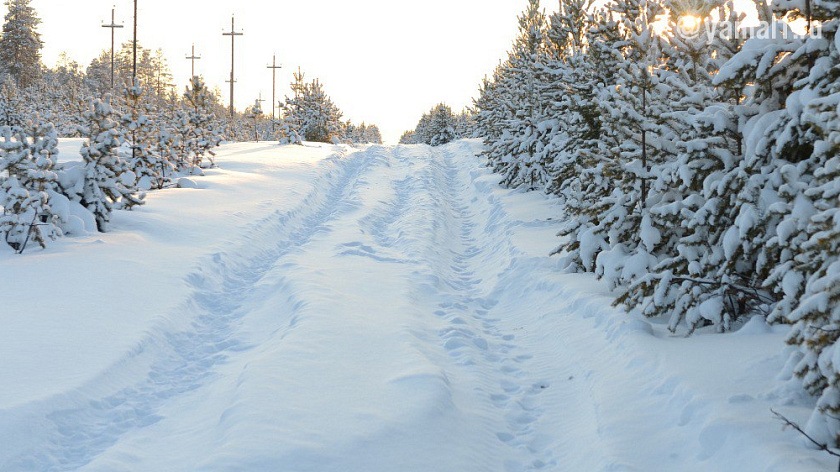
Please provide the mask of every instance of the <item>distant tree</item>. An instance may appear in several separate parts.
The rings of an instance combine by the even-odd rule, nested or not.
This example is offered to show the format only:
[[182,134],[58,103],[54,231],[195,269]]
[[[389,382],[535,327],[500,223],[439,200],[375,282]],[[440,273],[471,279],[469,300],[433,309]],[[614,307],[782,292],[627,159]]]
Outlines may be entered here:
[[399,141],[400,144],[417,144],[415,140],[415,131],[411,130],[407,131],[405,131],[402,135]]
[[31,0],[7,0],[5,3],[8,9],[0,40],[0,69],[13,77],[19,87],[26,88],[37,80],[41,73],[41,51],[43,43],[37,29],[41,21],[37,16],[35,11],[30,5]]
[[[188,118],[192,129],[190,139],[190,147],[193,157],[193,166],[200,167],[205,157],[214,165],[213,159],[215,155],[214,148],[218,147],[222,140],[219,123],[213,110],[219,110],[217,97],[209,90],[201,76],[191,78],[190,86],[186,88],[183,98],[190,108]],[[262,115],[261,109],[259,115]]]
[[465,111],[455,116],[448,105],[440,103],[427,112],[423,114],[414,131],[405,131],[400,140],[400,144],[427,144],[433,146],[438,146],[459,139],[469,137],[472,133],[470,121]]
[[258,121],[263,115],[263,113],[259,99],[257,99],[252,106],[248,107],[245,111],[246,116],[253,121],[254,141],[259,141],[259,125]]
[[[172,81],[172,74],[167,62],[161,50],[151,50],[144,47],[138,41],[137,56],[137,78],[139,82],[145,84],[147,99],[153,102],[162,102],[166,100],[166,85]],[[97,58],[92,60],[86,70],[85,83],[95,96],[101,96],[107,93],[113,93],[110,86],[110,75],[111,59],[110,50],[102,50]],[[131,41],[122,44],[115,57],[115,89],[121,90],[132,85],[131,82],[133,70],[133,49]]]
[[317,79],[309,83],[304,82],[302,74],[295,74],[295,80],[292,84],[292,89],[295,93],[294,98],[287,97],[284,110],[283,122],[296,129],[298,134],[308,141],[329,143],[341,140],[344,124],[341,120],[342,113],[325,92],[321,83]]

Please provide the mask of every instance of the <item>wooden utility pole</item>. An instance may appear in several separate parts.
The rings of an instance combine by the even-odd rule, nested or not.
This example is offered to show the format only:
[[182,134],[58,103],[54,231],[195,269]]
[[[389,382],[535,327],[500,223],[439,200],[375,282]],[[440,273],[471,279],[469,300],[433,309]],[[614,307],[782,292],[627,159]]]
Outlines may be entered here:
[[275,132],[275,112],[276,100],[275,96],[276,82],[276,70],[282,68],[282,66],[276,64],[276,54],[273,55],[272,65],[266,67],[272,69],[272,102],[272,137],[274,137]]
[[232,15],[230,32],[223,32],[223,36],[231,36],[231,67],[229,83],[230,81],[230,115],[232,119],[235,113],[234,104],[234,98],[235,70],[234,66],[235,62],[235,36],[241,36],[245,33],[237,33],[235,30],[235,17]]
[[641,180],[641,208],[643,211],[646,207],[647,181],[648,166],[647,165],[647,125],[646,121],[647,117],[647,88],[650,83],[650,72],[648,68],[645,68],[644,81],[645,81],[642,88],[642,111],[641,138],[642,153],[641,156],[644,175]]
[[[137,0],[134,0],[133,39],[133,60],[132,83],[132,87],[137,87],[137,26],[138,22],[137,17]],[[132,160],[136,162],[137,141],[136,134],[136,129],[132,133]]]
[[200,60],[201,58],[200,56],[196,56],[195,51],[195,46],[193,42],[192,46],[191,55],[185,58],[191,61],[191,78],[195,78],[195,62],[196,60]]
[[137,16],[138,7],[137,6],[137,0],[134,0],[133,40],[133,61],[132,82],[132,86],[136,86],[137,70],[137,27],[138,23]]
[[115,29],[124,27],[124,25],[118,24],[115,23],[115,7],[112,8],[111,24],[102,24],[103,28],[111,28],[111,58],[110,81],[111,88],[113,91],[115,79]]

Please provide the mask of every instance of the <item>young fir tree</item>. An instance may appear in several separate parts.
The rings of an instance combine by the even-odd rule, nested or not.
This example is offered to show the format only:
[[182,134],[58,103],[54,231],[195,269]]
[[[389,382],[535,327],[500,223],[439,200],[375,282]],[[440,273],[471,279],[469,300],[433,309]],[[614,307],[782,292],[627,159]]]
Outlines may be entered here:
[[50,207],[50,193],[57,188],[57,176],[53,169],[56,165],[57,145],[57,134],[52,124],[43,121],[36,115],[34,120],[25,128],[16,128],[4,127],[0,128],[0,173],[6,174],[0,181],[0,205],[5,209],[0,218],[0,234],[4,235],[5,241],[16,250],[22,252],[27,244],[31,242],[46,248],[46,239],[54,239],[62,234],[57,225],[57,219]]
[[84,180],[80,195],[76,195],[79,199],[81,204],[94,214],[99,232],[106,232],[113,209],[129,209],[134,206],[143,204],[144,194],[136,188],[136,176],[127,162],[119,156],[119,148],[123,137],[110,104],[110,96],[106,96],[105,100],[94,100],[84,115],[87,124],[83,132],[87,139],[80,151],[84,164]]
[[5,3],[8,9],[0,38],[0,68],[4,72],[10,74],[21,88],[26,88],[35,82],[41,74],[41,51],[43,44],[37,29],[41,21],[30,4],[32,0],[7,0]]

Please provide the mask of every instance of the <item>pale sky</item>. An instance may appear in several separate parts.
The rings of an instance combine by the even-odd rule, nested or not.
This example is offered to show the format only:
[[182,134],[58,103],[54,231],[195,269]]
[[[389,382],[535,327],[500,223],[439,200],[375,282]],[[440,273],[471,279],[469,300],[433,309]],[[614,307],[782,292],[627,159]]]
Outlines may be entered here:
[[[231,13],[236,15],[236,29],[245,35],[236,37],[236,108],[242,110],[262,93],[266,113],[271,96],[271,70],[266,68],[276,51],[278,63],[285,67],[277,73],[277,100],[288,94],[293,70],[300,66],[308,79],[320,78],[329,94],[350,120],[378,124],[387,142],[395,142],[404,130],[413,129],[422,113],[443,100],[456,110],[470,104],[484,75],[490,74],[509,48],[517,30],[517,16],[527,3],[523,0],[293,0],[285,1],[243,0],[226,1],[138,0],[139,16],[138,41],[150,50],[162,47],[181,91],[190,76],[190,61],[185,59],[193,42],[202,59],[196,62],[196,73],[204,76],[211,86],[218,86],[227,105],[230,64],[230,38],[221,35],[230,29]],[[102,50],[110,47],[110,30],[100,25],[110,22],[111,5],[116,5],[116,20],[127,27],[117,30],[117,43],[131,39],[132,0],[32,0],[32,4],[43,21],[39,31],[44,41],[43,59],[51,67],[63,50],[85,67]],[[550,11],[556,2],[543,0]]]

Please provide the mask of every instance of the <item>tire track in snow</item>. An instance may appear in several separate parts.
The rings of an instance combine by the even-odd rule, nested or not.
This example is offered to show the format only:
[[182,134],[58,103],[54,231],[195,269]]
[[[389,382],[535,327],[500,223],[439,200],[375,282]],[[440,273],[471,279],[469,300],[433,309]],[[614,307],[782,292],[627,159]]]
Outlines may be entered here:
[[[445,347],[458,364],[468,366],[474,363],[476,358],[490,369],[488,377],[494,380],[481,391],[504,418],[505,429],[494,432],[499,441],[519,452],[518,457],[509,459],[504,463],[505,471],[547,470],[557,465],[557,461],[550,450],[546,450],[532,428],[539,419],[541,412],[540,393],[549,386],[547,382],[533,379],[526,367],[532,356],[515,343],[515,335],[503,331],[493,313],[498,302],[494,296],[495,286],[488,292],[481,288],[483,280],[477,275],[480,268],[490,273],[494,269],[499,276],[506,269],[501,267],[487,267],[489,261],[483,257],[502,250],[508,257],[513,254],[512,244],[506,237],[499,240],[496,246],[484,247],[480,245],[481,219],[471,208],[471,196],[465,190],[471,183],[469,175],[461,175],[449,148],[440,150],[441,156],[445,198],[450,203],[459,227],[459,240],[454,246],[460,248],[452,253],[451,272],[447,277],[454,290],[453,300],[441,304],[437,313],[451,324],[440,333]],[[491,199],[490,204],[499,204]]]
[[79,469],[114,444],[125,434],[156,423],[164,418],[158,413],[168,399],[197,389],[214,378],[214,366],[224,362],[231,354],[251,348],[236,338],[237,323],[244,314],[242,307],[254,291],[253,287],[281,258],[310,241],[319,232],[328,230],[327,224],[350,206],[354,188],[372,162],[364,151],[345,157],[339,155],[328,160],[324,165],[334,165],[323,178],[316,180],[313,191],[293,210],[276,213],[253,225],[244,240],[231,246],[230,250],[213,254],[207,264],[187,277],[194,292],[174,318],[193,317],[188,329],[163,329],[151,334],[122,362],[91,383],[108,384],[109,377],[121,375],[124,369],[141,377],[104,396],[90,398],[83,392],[72,392],[62,409],[52,411],[40,418],[32,418],[41,440],[37,449],[24,451],[0,467],[4,471],[28,470],[63,471]]
[[[545,470],[557,464],[557,460],[543,445],[531,427],[540,418],[539,394],[549,385],[532,379],[526,368],[530,355],[516,345],[514,336],[503,331],[491,315],[497,302],[493,296],[494,287],[481,277],[501,274],[506,267],[488,267],[499,251],[511,253],[513,249],[510,240],[489,248],[480,246],[478,235],[486,228],[494,228],[493,214],[486,221],[470,209],[469,176],[461,174],[448,151],[418,147],[424,151],[423,156],[406,156],[405,173],[392,180],[392,198],[362,222],[383,252],[398,248],[412,261],[422,263],[415,273],[418,300],[437,298],[435,313],[445,324],[432,337],[420,340],[437,344],[436,351],[444,353],[444,368],[455,387],[469,392],[463,406],[468,409],[477,404],[483,405],[486,417],[470,427],[488,429],[488,439],[510,452],[500,454],[508,460],[503,464],[494,464],[508,471]],[[394,162],[400,162],[402,147],[394,150]]]

